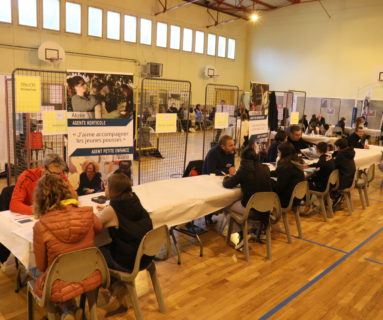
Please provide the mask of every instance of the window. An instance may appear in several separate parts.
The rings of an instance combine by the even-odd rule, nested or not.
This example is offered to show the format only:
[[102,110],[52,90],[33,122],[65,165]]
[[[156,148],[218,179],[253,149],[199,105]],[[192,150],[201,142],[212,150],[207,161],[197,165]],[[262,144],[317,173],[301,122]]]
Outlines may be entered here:
[[102,37],[102,9],[95,8],[93,7],[89,7],[88,10],[88,34],[89,36]]
[[37,15],[36,0],[18,0],[18,10],[19,24],[27,26],[37,27]]
[[76,3],[68,2],[66,2],[66,32],[74,33],[79,34],[81,33],[81,5]]
[[167,24],[159,22],[157,24],[157,35],[156,44],[158,47],[162,47],[166,48],[167,44]]
[[136,23],[136,17],[127,15],[125,15],[124,18],[124,40],[130,42],[136,42],[136,28],[137,30]]
[[12,21],[11,2],[11,0],[0,0],[0,8],[1,6],[2,10],[0,10],[0,22],[4,22],[11,23]]
[[218,41],[218,56],[221,57],[225,57],[226,55],[226,38],[221,36],[219,36]]
[[53,30],[60,30],[60,1],[58,0],[43,0],[43,28]]
[[207,54],[210,55],[215,55],[216,47],[216,35],[212,34],[208,34],[208,39]]
[[142,44],[151,45],[152,37],[152,21],[147,19],[141,18],[140,21],[140,43]]
[[116,12],[107,11],[107,38],[109,39],[120,40],[120,14]]
[[195,36],[195,47],[194,51],[197,53],[203,54],[204,52],[204,32],[198,31],[196,31]]
[[228,50],[227,57],[230,59],[235,59],[235,40],[233,39],[228,39]]
[[170,48],[173,49],[179,50],[180,48],[180,28],[179,26],[171,25],[170,30]]
[[191,29],[185,28],[183,30],[183,50],[189,52],[193,51],[192,50],[192,41],[193,33]]

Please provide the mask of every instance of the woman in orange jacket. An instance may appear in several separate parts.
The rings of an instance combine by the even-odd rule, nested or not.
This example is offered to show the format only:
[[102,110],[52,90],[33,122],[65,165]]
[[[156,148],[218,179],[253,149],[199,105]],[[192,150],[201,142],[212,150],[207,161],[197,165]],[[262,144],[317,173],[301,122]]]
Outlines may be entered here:
[[[101,231],[102,227],[101,223],[98,218],[94,215],[92,207],[78,207],[78,201],[73,198],[73,194],[67,184],[59,175],[51,174],[45,174],[39,180],[35,190],[33,208],[34,213],[39,219],[33,227],[33,244],[37,269],[42,273],[35,283],[34,291],[41,296],[47,271],[56,257],[61,254],[94,246],[94,240],[95,234]],[[52,287],[51,300],[60,303],[69,301],[85,292],[90,291],[98,287],[102,281],[101,275],[99,271],[95,271],[88,278],[77,283],[70,283],[60,280],[56,280]],[[68,318],[64,315],[61,319],[73,319],[73,315],[68,312]]]

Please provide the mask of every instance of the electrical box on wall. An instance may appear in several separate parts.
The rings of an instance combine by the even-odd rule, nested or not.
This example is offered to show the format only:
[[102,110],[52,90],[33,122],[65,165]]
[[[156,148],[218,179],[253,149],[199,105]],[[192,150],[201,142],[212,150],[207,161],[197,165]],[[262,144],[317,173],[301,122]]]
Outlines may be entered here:
[[147,76],[154,77],[161,77],[163,73],[163,65],[162,63],[158,63],[150,62],[146,64],[144,68],[144,72]]

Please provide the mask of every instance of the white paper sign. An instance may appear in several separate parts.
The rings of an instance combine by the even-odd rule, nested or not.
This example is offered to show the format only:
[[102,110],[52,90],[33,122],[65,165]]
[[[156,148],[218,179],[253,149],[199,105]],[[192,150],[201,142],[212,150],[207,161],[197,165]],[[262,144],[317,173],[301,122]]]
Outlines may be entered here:
[[249,126],[249,136],[255,136],[256,139],[268,137],[268,131],[269,133],[267,116],[265,115],[250,115]]

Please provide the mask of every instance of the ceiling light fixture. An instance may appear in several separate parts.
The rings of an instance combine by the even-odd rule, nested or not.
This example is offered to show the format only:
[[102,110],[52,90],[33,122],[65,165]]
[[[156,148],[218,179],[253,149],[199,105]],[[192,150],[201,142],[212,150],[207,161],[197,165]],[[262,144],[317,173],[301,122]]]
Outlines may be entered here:
[[255,22],[259,19],[259,15],[255,12],[253,12],[250,16],[250,20],[253,22]]

